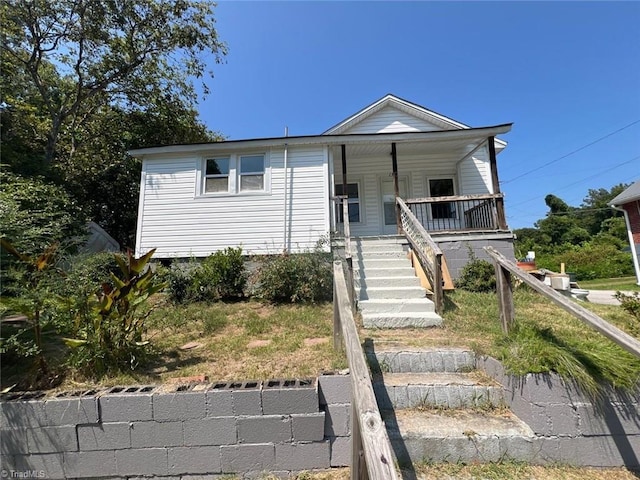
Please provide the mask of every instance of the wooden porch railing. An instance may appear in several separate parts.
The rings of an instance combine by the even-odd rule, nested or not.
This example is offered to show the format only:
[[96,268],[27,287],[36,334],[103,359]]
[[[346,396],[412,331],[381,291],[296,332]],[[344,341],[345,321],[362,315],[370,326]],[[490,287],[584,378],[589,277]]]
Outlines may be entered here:
[[503,194],[486,194],[482,195],[473,195],[419,198],[406,200],[405,202],[421,224],[429,231],[499,230],[506,230],[507,226],[499,214],[499,209],[503,198]]
[[352,402],[352,448],[351,479],[398,480],[398,475],[395,468],[391,444],[383,421],[378,408],[372,384],[372,380],[358,334],[352,311],[352,306],[347,291],[347,281],[340,261],[335,261],[333,270],[334,282],[334,347],[341,350],[344,345],[349,365],[353,395]]
[[640,341],[606,321],[597,315],[581,306],[517,267],[515,263],[509,260],[492,247],[488,246],[483,248],[491,256],[495,263],[496,269],[497,289],[502,327],[504,333],[508,333],[513,327],[515,313],[512,292],[511,276],[514,276],[577,318],[634,355],[640,357]]
[[435,305],[436,313],[442,313],[444,303],[442,265],[442,252],[421,223],[406,203],[399,197],[395,198],[400,210],[402,229],[426,274],[433,290],[433,300]]

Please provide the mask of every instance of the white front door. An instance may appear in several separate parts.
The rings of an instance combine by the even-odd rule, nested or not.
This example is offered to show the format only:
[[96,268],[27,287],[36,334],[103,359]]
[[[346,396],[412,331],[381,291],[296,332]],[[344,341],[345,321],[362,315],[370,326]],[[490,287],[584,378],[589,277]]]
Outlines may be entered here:
[[[382,234],[387,235],[392,235],[397,234],[396,207],[394,187],[393,179],[388,177],[384,177],[380,179],[381,195],[381,203],[382,207],[381,216],[382,221],[381,230]],[[407,179],[402,177],[398,179],[399,193],[401,198],[407,198]]]

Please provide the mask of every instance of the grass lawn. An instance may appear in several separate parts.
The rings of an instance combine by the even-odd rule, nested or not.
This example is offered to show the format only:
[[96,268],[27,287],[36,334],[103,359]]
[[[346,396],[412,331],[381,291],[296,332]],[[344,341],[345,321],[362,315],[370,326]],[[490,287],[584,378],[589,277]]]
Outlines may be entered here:
[[[488,354],[502,361],[511,372],[520,375],[553,371],[580,384],[594,393],[601,380],[622,387],[633,387],[640,378],[640,360],[617,346],[594,330],[528,288],[518,288],[514,293],[514,298],[517,328],[508,336],[503,335],[500,324],[496,293],[473,293],[459,290],[446,294],[443,328],[431,329],[413,329],[393,331],[363,330],[360,334],[379,344],[394,343],[415,346],[461,346],[470,347],[480,353]],[[586,307],[603,318],[640,339],[640,323],[619,307],[583,303]]]
[[580,288],[592,290],[609,290],[632,291],[640,291],[640,286],[636,284],[637,280],[636,277],[630,276],[632,277],[624,277],[605,279],[600,279],[584,281],[580,281],[579,284]]
[[[160,300],[148,321],[147,338],[152,346],[152,354],[149,361],[130,372],[101,379],[97,385],[105,387],[115,385],[161,383],[173,378],[206,375],[211,380],[261,380],[277,378],[299,378],[314,377],[325,371],[341,370],[347,367],[346,357],[332,348],[333,310],[332,304],[275,306],[252,301],[207,304],[173,305]],[[19,390],[25,373],[25,362],[16,365],[2,364],[2,388],[18,383]],[[57,389],[75,389],[94,386],[97,382],[90,382],[66,371],[66,377]],[[59,338],[48,338],[47,352],[60,354],[64,346]]]

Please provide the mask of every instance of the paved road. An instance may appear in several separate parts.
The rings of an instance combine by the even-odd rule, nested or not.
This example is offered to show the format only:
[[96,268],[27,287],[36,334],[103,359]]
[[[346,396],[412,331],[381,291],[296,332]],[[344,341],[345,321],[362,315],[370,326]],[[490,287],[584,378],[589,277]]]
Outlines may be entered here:
[[[614,298],[616,291],[610,290],[591,290],[587,298],[590,302],[599,304],[612,305],[620,305],[620,302]],[[628,295],[632,295],[634,292],[622,292]]]

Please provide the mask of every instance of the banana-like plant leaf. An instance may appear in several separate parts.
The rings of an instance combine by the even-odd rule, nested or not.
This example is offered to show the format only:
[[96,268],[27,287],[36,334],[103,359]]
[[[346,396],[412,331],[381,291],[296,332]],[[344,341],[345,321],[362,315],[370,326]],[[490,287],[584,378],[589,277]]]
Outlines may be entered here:
[[0,394],[5,394],[10,392],[17,384],[14,384],[12,385],[1,390],[0,389]]
[[117,288],[121,289],[122,288],[127,284],[120,279],[112,272],[111,273],[111,278],[114,282]]
[[0,238],[0,245],[9,253],[20,260],[29,263],[33,263],[30,257],[19,252],[17,250],[9,241],[4,238]]
[[125,277],[125,278],[129,278],[129,268],[127,264],[120,254],[114,254],[114,256],[115,260],[119,267]]
[[72,348],[76,348],[86,344],[89,343],[85,340],[79,339],[66,338],[62,338],[63,342],[68,346]]

